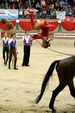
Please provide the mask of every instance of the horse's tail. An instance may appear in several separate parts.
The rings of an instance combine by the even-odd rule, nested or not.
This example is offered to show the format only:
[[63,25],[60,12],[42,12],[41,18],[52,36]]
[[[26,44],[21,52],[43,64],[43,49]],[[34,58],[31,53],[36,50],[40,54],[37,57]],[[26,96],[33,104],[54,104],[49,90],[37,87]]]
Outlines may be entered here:
[[36,100],[36,104],[40,101],[44,93],[45,89],[50,77],[51,77],[54,69],[55,65],[59,63],[60,60],[57,60],[53,62],[50,66],[47,72],[43,81],[40,94],[37,98]]

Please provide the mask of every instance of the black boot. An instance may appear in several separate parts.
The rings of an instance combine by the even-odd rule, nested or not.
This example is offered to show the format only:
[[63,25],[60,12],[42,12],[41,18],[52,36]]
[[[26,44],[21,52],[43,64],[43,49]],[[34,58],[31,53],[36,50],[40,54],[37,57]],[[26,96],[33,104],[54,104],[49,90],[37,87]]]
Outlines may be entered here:
[[5,56],[3,56],[4,64],[5,66]]
[[7,65],[7,60],[5,60],[5,65]]
[[6,64],[4,59],[4,66]]
[[19,69],[17,68],[16,67],[16,61],[15,59],[14,65],[14,69],[17,70]]
[[12,69],[10,67],[10,60],[9,62],[8,69]]

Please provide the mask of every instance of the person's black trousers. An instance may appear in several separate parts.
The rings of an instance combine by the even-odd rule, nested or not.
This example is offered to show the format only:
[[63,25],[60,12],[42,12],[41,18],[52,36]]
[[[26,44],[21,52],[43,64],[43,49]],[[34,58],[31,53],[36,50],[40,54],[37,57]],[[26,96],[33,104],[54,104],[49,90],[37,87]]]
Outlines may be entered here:
[[[9,49],[9,47],[3,47],[3,56],[4,62],[5,60],[8,61]],[[6,59],[5,56],[5,51],[6,53]]]
[[23,65],[28,66],[29,64],[30,52],[30,46],[24,46],[24,54],[22,66],[25,66]]

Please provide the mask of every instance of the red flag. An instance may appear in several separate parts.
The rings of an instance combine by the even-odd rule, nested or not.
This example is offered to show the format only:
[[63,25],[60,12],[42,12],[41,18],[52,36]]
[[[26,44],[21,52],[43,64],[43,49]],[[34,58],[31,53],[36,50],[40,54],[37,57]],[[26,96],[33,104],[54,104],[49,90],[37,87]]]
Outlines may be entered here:
[[73,22],[73,16],[66,16],[66,19],[65,17],[64,22]]

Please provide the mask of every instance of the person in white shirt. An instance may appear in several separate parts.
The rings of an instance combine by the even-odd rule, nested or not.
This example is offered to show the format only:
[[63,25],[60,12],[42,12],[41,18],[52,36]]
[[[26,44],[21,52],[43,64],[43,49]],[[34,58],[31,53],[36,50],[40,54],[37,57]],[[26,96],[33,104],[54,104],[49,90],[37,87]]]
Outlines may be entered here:
[[[7,33],[5,31],[4,36],[2,39],[3,45],[3,54],[4,64],[7,65],[8,58],[9,52],[9,38],[7,37]],[[6,55],[5,56],[5,54],[6,54]]]
[[16,45],[17,43],[15,38],[15,34],[11,34],[11,38],[9,42],[10,46],[10,50],[9,55],[10,53],[9,58],[9,63],[8,68],[11,69],[10,66],[13,54],[14,56],[14,69],[17,70],[18,70],[17,66],[16,68],[17,58]]
[[30,54],[30,40],[31,36],[29,35],[29,31],[25,31],[25,37],[24,35],[22,42],[23,40],[24,46],[24,55],[23,59],[22,66],[29,66],[29,62]]

